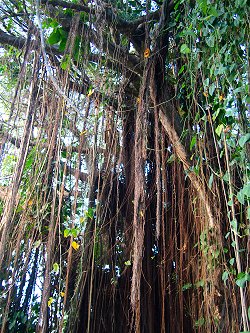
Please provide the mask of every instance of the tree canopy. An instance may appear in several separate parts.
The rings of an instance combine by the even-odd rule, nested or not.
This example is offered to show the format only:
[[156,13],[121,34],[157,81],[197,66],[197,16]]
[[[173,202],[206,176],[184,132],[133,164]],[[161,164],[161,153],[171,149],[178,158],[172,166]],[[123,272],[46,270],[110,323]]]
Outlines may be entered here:
[[247,0],[224,1],[210,0],[71,0],[2,0],[0,11],[0,235],[0,332],[114,332],[161,333],[174,332],[248,332],[250,328],[249,269],[250,231],[249,132],[250,98],[250,14]]

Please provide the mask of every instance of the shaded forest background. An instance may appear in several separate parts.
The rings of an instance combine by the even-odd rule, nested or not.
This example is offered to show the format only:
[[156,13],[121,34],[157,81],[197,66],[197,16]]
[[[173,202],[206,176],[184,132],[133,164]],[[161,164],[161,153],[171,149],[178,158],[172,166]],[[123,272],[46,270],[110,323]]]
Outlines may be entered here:
[[249,290],[250,208],[249,158],[250,72],[250,25],[249,0],[224,1],[200,0],[196,1],[110,0],[44,0],[38,1],[2,0],[0,7],[0,231],[0,322],[1,332],[116,332],[170,333],[177,332],[249,332],[250,310]]

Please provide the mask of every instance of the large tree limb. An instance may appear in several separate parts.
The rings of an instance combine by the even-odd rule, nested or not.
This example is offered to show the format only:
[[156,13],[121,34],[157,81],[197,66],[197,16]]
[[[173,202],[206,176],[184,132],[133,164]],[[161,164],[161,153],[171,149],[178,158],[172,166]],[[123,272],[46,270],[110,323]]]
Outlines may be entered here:
[[153,12],[150,12],[146,15],[141,16],[138,18],[130,21],[123,18],[115,12],[114,8],[105,2],[100,2],[102,6],[93,7],[93,9],[85,5],[75,4],[62,0],[43,0],[40,2],[44,5],[49,5],[48,10],[50,13],[57,8],[56,14],[57,18],[60,17],[61,21],[64,21],[64,25],[70,26],[71,18],[67,17],[63,14],[58,12],[58,6],[62,8],[67,8],[72,9],[79,12],[92,13],[91,12],[99,11],[99,16],[105,18],[108,27],[112,27],[114,29],[119,33],[124,34],[127,36],[134,46],[136,50],[140,53],[145,39],[145,24],[152,21],[158,21],[162,16],[165,12],[167,6],[167,12],[170,13],[174,8],[174,1],[172,0],[169,3],[165,0],[162,5],[161,8]]
[[0,28],[0,44],[13,46],[19,49],[22,49],[24,46],[26,42],[26,39],[22,37],[17,37],[6,33],[2,30]]
[[[111,24],[117,28],[121,33],[130,32],[134,31],[137,27],[147,21],[158,20],[160,16],[160,10],[153,12],[149,13],[149,15],[144,15],[139,18],[132,21],[128,21],[122,18],[115,14],[113,9],[109,4],[103,3],[104,16],[107,22],[107,23]],[[55,7],[58,6],[64,8],[68,8],[79,12],[83,12],[90,13],[91,8],[85,5],[70,3],[66,1],[62,0],[41,0],[42,5],[51,5]],[[170,2],[173,4],[173,1]]]
[[[21,49],[25,46],[26,42],[26,38],[19,36],[15,36],[7,33],[0,29],[0,45],[6,45],[13,46],[18,49]],[[62,55],[62,53],[56,48],[52,46],[46,46],[46,52],[51,55]],[[35,40],[34,41],[32,44],[31,49],[37,49],[40,47],[38,42],[39,41]]]
[[83,5],[70,2],[72,3],[70,3],[66,1],[62,0],[41,0],[41,3],[47,5],[59,6],[60,7],[72,9],[80,12],[84,12],[89,13],[90,11],[90,7]]

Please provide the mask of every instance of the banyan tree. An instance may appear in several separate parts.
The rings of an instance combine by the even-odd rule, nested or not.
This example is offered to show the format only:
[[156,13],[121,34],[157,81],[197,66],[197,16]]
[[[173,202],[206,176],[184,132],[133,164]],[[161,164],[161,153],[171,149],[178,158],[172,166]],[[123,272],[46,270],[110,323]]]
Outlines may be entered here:
[[249,129],[250,101],[250,14],[247,0],[221,1],[213,0],[78,0],[2,0],[0,6],[0,288],[0,333],[11,332],[106,333],[250,332],[249,264],[250,236]]

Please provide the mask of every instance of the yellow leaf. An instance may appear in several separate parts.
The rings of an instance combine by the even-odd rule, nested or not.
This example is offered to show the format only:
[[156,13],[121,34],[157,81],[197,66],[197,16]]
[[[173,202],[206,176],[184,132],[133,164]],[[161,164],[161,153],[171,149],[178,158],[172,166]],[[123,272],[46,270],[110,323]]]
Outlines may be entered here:
[[28,201],[28,206],[32,206],[33,204],[33,200],[31,199],[29,200]]
[[65,292],[61,291],[60,293],[61,297],[64,297],[65,296]]
[[85,221],[85,217],[83,216],[81,216],[79,220],[81,222],[79,223],[84,223]]
[[178,111],[179,114],[182,118],[185,114],[185,111],[183,111],[179,106]]
[[203,92],[203,95],[206,97],[208,97],[208,93],[207,92]]
[[78,250],[80,246],[77,242],[73,241],[71,245],[74,249],[74,250]]
[[148,48],[146,48],[144,52],[144,58],[148,58],[150,55],[150,49]]
[[224,96],[225,95],[220,95],[219,97],[219,101],[223,101],[225,99]]
[[50,307],[54,300],[53,297],[50,297],[48,301],[48,306]]
[[81,132],[80,135],[83,135],[87,133],[87,130],[85,130]]
[[140,216],[143,217],[144,216],[142,211],[140,211]]
[[92,89],[90,89],[87,95],[89,98],[94,92],[94,90]]

